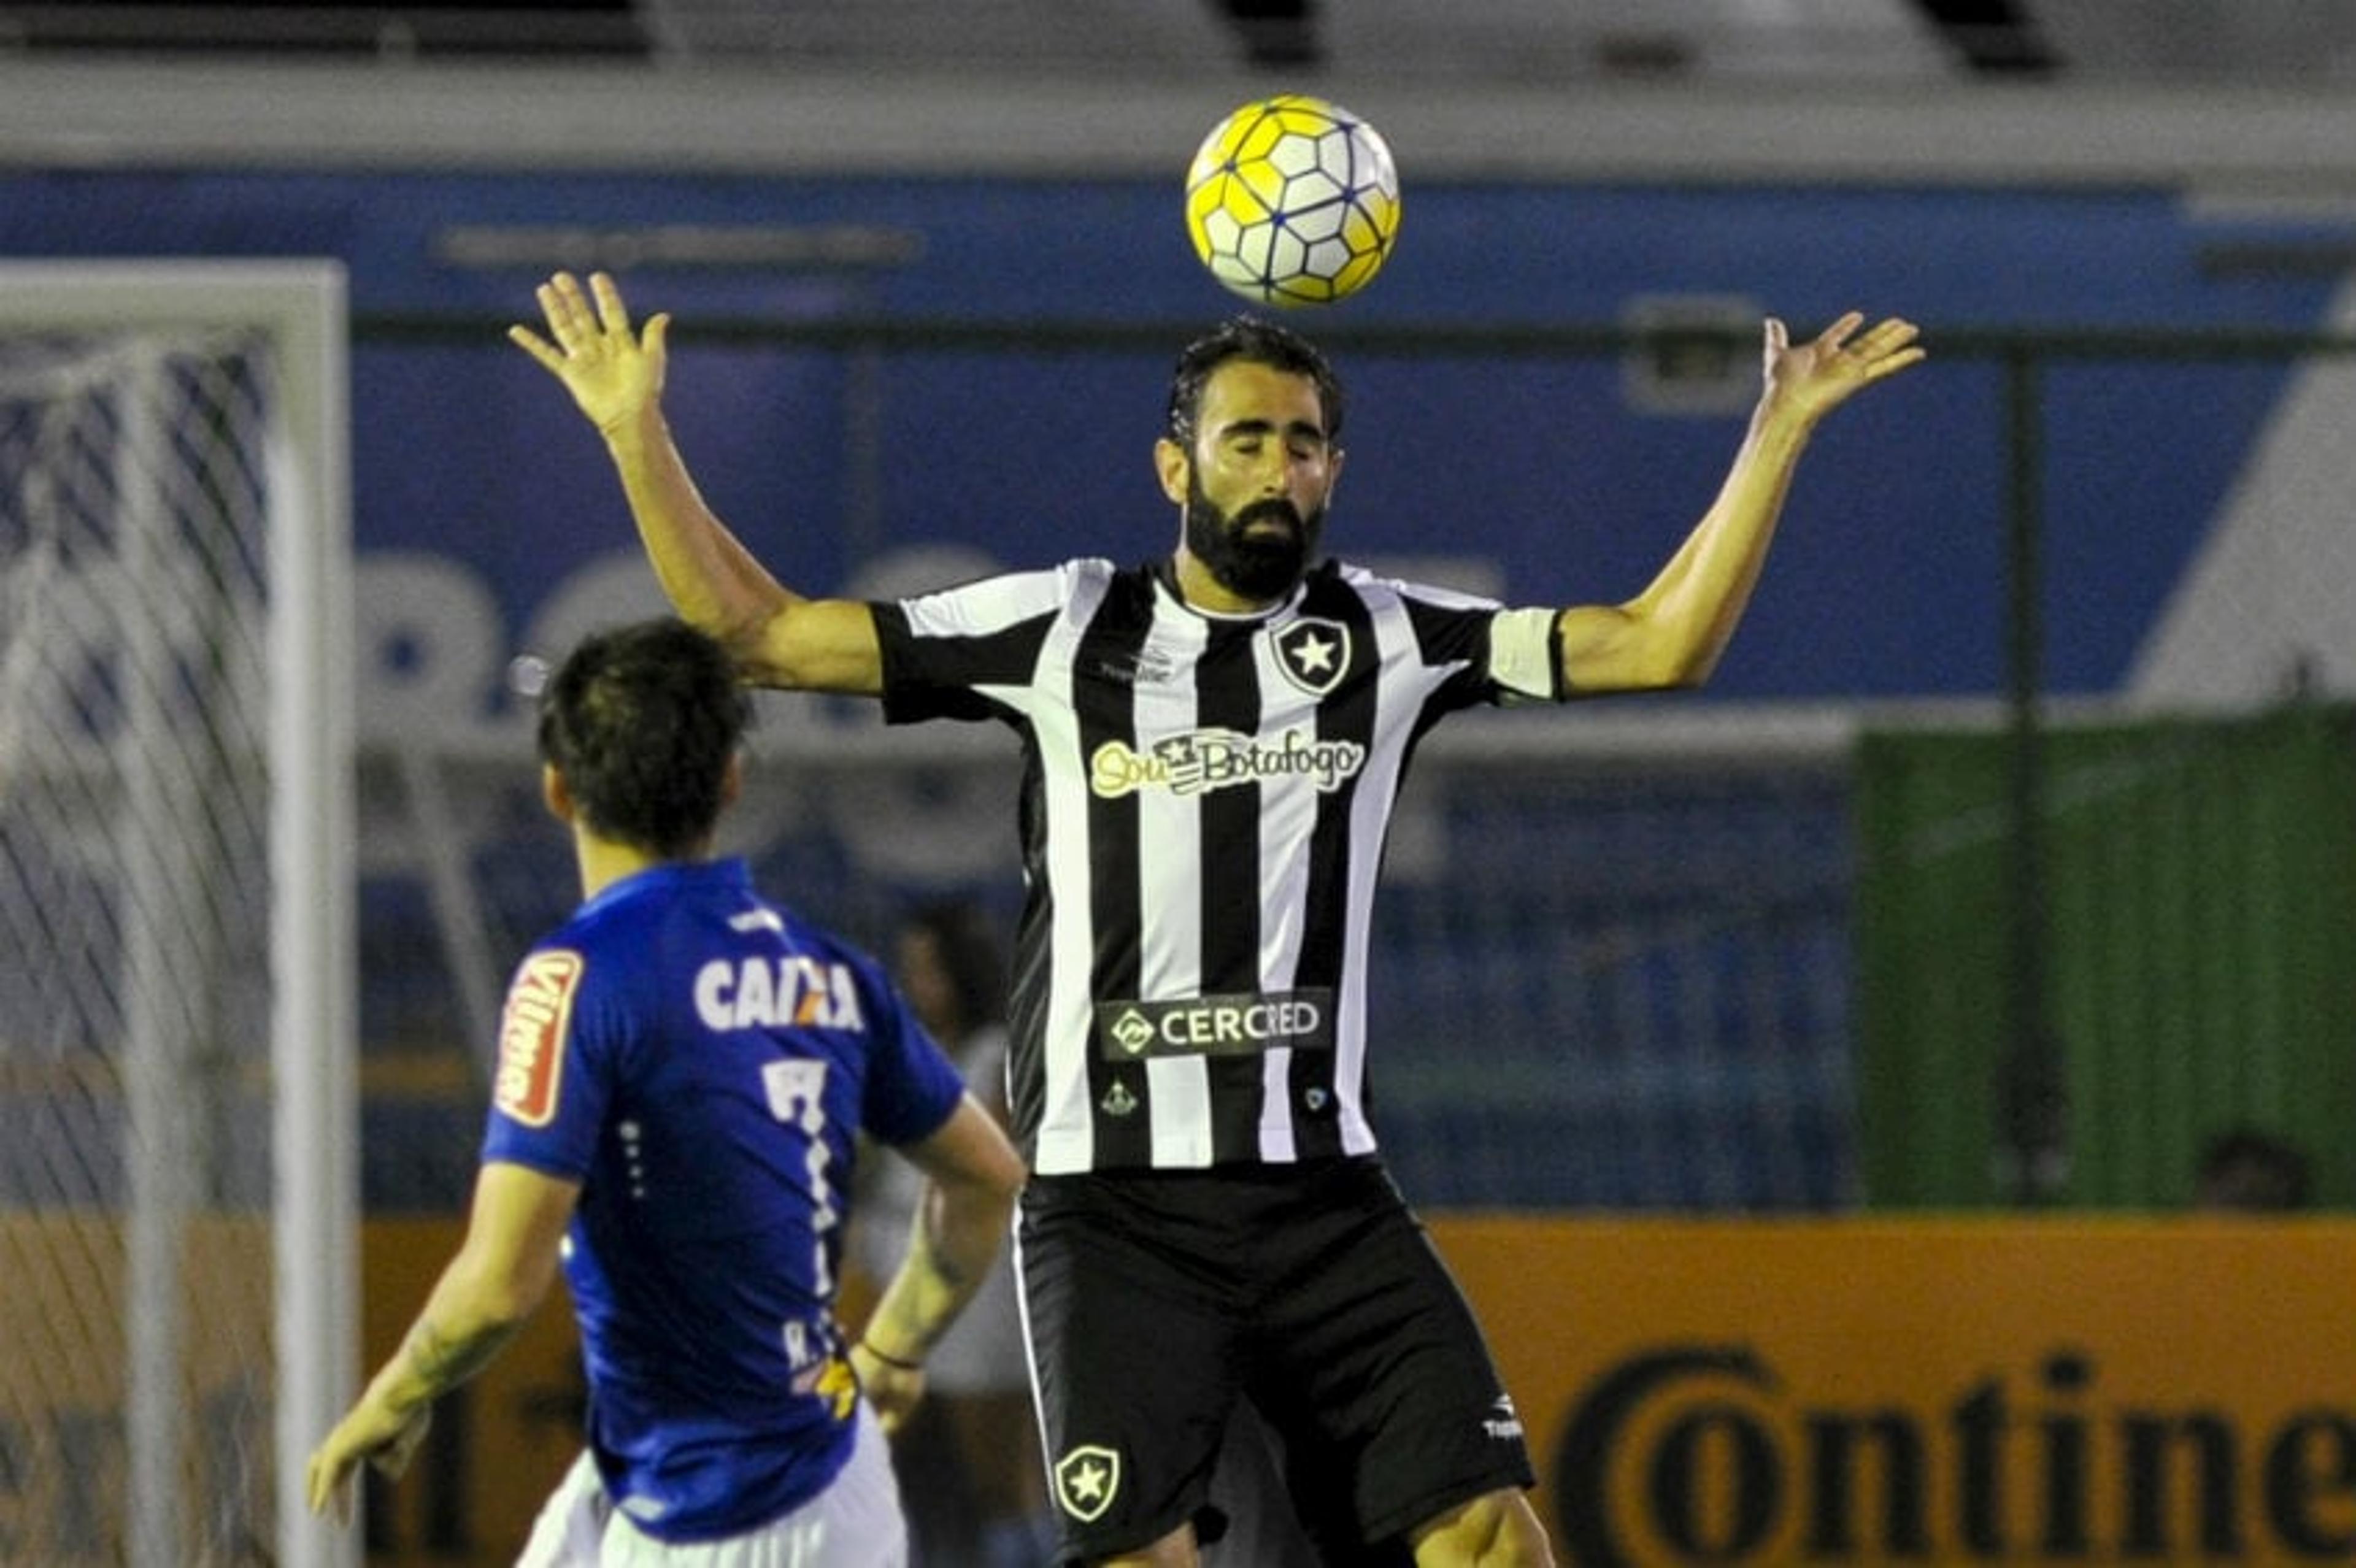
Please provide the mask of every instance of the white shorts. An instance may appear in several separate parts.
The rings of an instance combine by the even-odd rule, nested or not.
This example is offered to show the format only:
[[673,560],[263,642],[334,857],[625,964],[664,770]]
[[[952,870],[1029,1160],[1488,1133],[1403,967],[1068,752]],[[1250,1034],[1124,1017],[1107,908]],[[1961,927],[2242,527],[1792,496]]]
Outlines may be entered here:
[[908,1541],[886,1441],[869,1405],[861,1403],[853,1450],[843,1469],[825,1490],[794,1511],[752,1531],[707,1542],[667,1543],[646,1534],[611,1506],[593,1461],[584,1451],[542,1507],[516,1568],[907,1568]]

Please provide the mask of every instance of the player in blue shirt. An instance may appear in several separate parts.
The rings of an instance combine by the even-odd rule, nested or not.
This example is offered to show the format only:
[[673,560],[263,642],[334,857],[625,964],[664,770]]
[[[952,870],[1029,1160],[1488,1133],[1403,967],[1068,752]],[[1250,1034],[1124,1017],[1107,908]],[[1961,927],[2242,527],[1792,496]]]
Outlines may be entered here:
[[[922,1394],[922,1360],[987,1275],[1024,1176],[1021,1158],[871,959],[755,894],[743,861],[711,858],[716,820],[738,793],[750,707],[727,656],[705,635],[667,619],[592,636],[555,673],[541,701],[540,744],[548,806],[573,832],[586,901],[522,960],[506,999],[492,1110],[467,1233],[401,1347],[310,1460],[310,1506],[348,1518],[351,1479],[364,1461],[397,1476],[425,1433],[433,1399],[485,1366],[536,1308],[561,1263],[576,1307],[591,1392],[587,1455],[545,1512],[526,1563],[728,1564],[789,1561],[819,1568],[894,1568],[906,1542],[882,1435]],[[931,1181],[907,1253],[854,1346],[832,1316],[847,1200],[861,1132],[901,1149]]]

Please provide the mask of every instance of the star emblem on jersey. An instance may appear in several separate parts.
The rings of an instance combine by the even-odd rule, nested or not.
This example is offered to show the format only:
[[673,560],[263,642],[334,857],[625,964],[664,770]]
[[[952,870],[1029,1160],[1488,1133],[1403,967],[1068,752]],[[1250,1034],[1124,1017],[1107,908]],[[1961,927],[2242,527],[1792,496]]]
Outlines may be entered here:
[[1084,1523],[1094,1521],[1107,1511],[1118,1492],[1120,1477],[1120,1456],[1117,1451],[1097,1445],[1081,1445],[1071,1449],[1056,1464],[1054,1474],[1058,1502],[1066,1513]]
[[1279,666],[1292,684],[1312,697],[1322,697],[1334,688],[1350,664],[1350,631],[1344,624],[1318,617],[1301,617],[1272,635],[1272,641]]

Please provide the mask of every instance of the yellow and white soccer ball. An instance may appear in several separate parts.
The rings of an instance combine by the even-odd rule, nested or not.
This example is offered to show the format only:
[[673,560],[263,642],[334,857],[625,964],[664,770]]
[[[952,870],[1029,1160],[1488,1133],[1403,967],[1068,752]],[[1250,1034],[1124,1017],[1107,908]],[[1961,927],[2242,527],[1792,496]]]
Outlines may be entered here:
[[1396,241],[1401,209],[1398,179],[1389,146],[1371,124],[1336,103],[1306,95],[1281,95],[1245,104],[1219,123],[1200,145],[1186,179],[1185,223],[1196,252],[1215,278],[1231,291],[1263,304],[1283,306],[1335,303],[1363,288],[1383,266]]

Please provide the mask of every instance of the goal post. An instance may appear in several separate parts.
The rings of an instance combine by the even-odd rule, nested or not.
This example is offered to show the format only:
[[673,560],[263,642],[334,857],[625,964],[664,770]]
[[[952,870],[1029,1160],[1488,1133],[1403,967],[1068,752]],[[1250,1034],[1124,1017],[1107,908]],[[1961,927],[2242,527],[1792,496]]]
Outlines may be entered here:
[[0,929],[24,965],[0,989],[0,1264],[13,1279],[0,1323],[0,1456],[18,1477],[13,1552],[148,1568],[244,1560],[332,1568],[358,1562],[353,1534],[313,1522],[303,1505],[303,1460],[354,1387],[359,1308],[348,382],[345,281],[337,262],[167,261],[0,262]]

